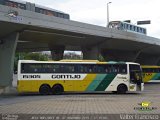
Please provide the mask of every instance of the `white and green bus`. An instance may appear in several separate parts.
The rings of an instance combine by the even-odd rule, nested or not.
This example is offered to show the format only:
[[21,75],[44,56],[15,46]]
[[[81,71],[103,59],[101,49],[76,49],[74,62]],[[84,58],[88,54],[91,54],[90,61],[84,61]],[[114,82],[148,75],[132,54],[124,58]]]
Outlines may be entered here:
[[142,86],[144,86],[142,78],[142,70],[140,65],[136,63],[128,62],[102,62],[90,60],[74,60],[52,61],[44,61],[24,60],[20,60],[18,64],[18,81],[17,88],[19,92],[38,92],[41,94],[61,94],[64,92],[86,92],[107,91],[111,91],[115,93],[125,93],[128,91],[143,91],[144,87]]

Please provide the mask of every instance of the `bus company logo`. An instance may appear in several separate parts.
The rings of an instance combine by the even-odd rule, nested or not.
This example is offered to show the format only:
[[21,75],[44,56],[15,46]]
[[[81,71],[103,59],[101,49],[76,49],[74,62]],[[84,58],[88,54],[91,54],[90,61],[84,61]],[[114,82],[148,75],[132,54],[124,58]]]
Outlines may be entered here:
[[157,109],[157,107],[153,107],[151,106],[151,102],[147,101],[143,101],[143,102],[137,104],[141,106],[139,107],[134,107],[134,110],[143,111],[152,111]]
[[81,75],[52,75],[52,77],[51,75],[52,79],[81,79]]

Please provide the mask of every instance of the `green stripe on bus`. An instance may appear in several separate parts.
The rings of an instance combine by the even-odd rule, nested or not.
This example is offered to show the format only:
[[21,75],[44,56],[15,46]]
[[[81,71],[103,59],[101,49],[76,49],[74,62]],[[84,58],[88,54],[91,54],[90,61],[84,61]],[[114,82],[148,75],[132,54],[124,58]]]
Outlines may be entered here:
[[102,81],[106,76],[108,74],[97,74],[95,79],[90,83],[86,90],[87,91],[94,91]]
[[158,73],[157,73],[153,76],[152,80],[160,80],[160,74]]
[[116,76],[118,74],[108,74],[102,81],[95,90],[96,91],[104,91],[106,89]]

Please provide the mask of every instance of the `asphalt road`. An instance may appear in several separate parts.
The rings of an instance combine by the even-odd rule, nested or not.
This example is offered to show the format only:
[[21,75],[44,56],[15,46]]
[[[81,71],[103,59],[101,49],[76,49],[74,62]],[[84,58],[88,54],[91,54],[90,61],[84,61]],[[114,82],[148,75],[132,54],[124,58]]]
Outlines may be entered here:
[[96,114],[102,113],[106,114],[107,113],[137,113],[141,112],[137,110],[135,110],[135,107],[141,107],[139,104],[144,101],[146,101],[151,102],[150,107],[157,107],[157,109],[156,110],[146,111],[141,111],[142,114],[143,113],[156,113],[154,114],[160,113],[160,91],[159,93],[160,84],[149,84],[145,85],[145,90],[142,92],[131,93],[125,94],[114,94],[107,92],[109,93],[65,93],[62,95],[47,95],[43,96],[38,94],[16,94],[18,93],[2,95],[0,97],[0,113],[30,113],[37,114],[41,113],[48,114],[64,114],[68,113],[73,114],[94,113],[98,113]]
[[[43,96],[38,94],[20,94],[16,93],[16,89],[12,87],[12,93],[10,94],[4,94],[0,96],[0,113],[3,114],[64,114],[62,115],[77,114],[85,115],[92,114],[92,115],[99,114],[148,114],[146,115],[155,114],[160,115],[160,84],[145,84],[145,89],[143,92],[139,92],[123,94],[114,94],[109,92],[105,93],[65,93],[62,95],[47,95]],[[142,106],[142,102],[149,102],[148,110],[141,110]]]

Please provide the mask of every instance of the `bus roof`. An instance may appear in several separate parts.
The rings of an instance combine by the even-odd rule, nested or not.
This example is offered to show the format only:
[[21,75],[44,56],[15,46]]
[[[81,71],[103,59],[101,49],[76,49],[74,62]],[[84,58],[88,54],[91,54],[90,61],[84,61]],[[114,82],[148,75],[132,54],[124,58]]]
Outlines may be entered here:
[[19,60],[20,63],[69,63],[78,64],[82,63],[87,64],[135,64],[139,65],[139,63],[129,62],[115,62],[111,61],[107,62],[101,62],[97,60],[67,60],[53,61],[43,61],[29,60]]
[[140,67],[145,68],[160,68],[160,66],[148,65],[143,65]]
[[67,60],[63,59],[65,60],[61,60],[59,61],[66,62],[100,62],[97,60],[73,60],[65,59]]

